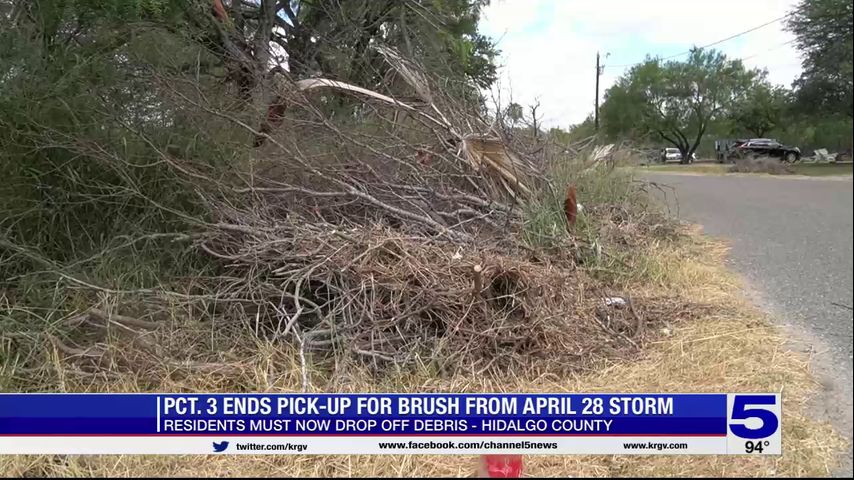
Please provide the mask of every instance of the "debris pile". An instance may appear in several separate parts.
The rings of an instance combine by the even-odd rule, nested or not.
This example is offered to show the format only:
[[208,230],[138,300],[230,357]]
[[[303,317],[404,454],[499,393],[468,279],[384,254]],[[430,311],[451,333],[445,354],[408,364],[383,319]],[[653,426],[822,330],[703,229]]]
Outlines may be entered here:
[[[444,373],[558,373],[579,370],[601,359],[636,353],[647,336],[657,334],[664,322],[694,316],[698,309],[673,299],[633,298],[618,306],[608,286],[579,266],[584,247],[602,256],[601,240],[579,238],[575,229],[591,227],[590,218],[602,217],[602,236],[628,246],[662,226],[646,217],[634,218],[625,205],[590,204],[573,185],[553,185],[542,172],[546,163],[577,163],[580,170],[600,169],[614,153],[612,145],[576,152],[551,147],[548,162],[519,152],[515,147],[521,141],[440,94],[418,67],[388,50],[382,51],[421,103],[404,102],[390,94],[322,78],[282,84],[274,102],[274,113],[258,128],[225,113],[215,112],[254,139],[249,161],[226,178],[166,161],[206,205],[206,219],[193,219],[192,245],[216,265],[203,276],[178,282],[168,290],[136,291],[133,303],[143,323],[126,322],[133,313],[116,308],[123,315],[91,314],[72,326],[66,338],[51,340],[80,371],[95,374],[105,367],[132,370],[155,364],[172,372],[191,371],[230,376],[242,368],[221,351],[221,335],[234,340],[232,349],[250,351],[258,340],[298,351],[305,386],[309,383],[309,372],[354,365],[379,373],[420,366]],[[558,243],[546,253],[522,242],[523,214],[530,200],[546,192],[560,192],[556,210],[565,224]],[[112,355],[116,330],[135,332],[122,355]],[[212,108],[178,93],[175,97],[204,112]],[[325,107],[339,99],[346,116]],[[175,322],[175,304],[188,319]]]

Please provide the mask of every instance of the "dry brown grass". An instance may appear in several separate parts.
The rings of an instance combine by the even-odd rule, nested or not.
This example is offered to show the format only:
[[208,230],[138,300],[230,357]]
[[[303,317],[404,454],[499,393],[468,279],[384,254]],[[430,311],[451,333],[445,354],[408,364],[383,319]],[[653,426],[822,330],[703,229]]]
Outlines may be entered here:
[[[526,476],[712,476],[828,476],[845,443],[829,426],[806,417],[806,406],[817,385],[810,373],[809,360],[787,348],[787,342],[759,311],[740,296],[740,280],[724,269],[721,262],[726,246],[693,235],[690,242],[656,249],[657,282],[634,286],[633,293],[640,296],[656,291],[683,295],[694,302],[715,304],[718,308],[698,321],[662,327],[661,339],[651,344],[643,356],[634,361],[603,364],[593,372],[562,378],[546,375],[533,381],[516,378],[464,377],[442,380],[423,372],[375,382],[359,375],[337,385],[338,391],[581,392],[781,392],[783,396],[783,455],[763,457],[731,456],[527,456]],[[273,477],[288,476],[365,477],[470,476],[476,464],[470,456],[20,456],[0,458],[0,472],[8,476],[244,476]],[[291,374],[273,378],[264,377],[265,362],[280,361],[290,356],[269,348],[261,349],[255,359],[259,389],[271,391],[299,391],[298,365],[293,364]],[[175,390],[210,389],[211,384],[172,383]],[[134,383],[113,385],[114,390],[134,390]]]

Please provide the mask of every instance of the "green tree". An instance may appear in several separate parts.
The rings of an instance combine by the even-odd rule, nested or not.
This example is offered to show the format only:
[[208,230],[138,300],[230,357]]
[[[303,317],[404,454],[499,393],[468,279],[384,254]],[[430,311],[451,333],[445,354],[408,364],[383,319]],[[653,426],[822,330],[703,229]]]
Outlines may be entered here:
[[634,67],[606,92],[601,114],[607,135],[616,136],[627,134],[635,136],[653,134],[680,150],[683,163],[687,163],[698,147],[711,122],[729,110],[735,102],[743,97],[756,79],[761,78],[760,72],[746,69],[740,60],[730,60],[724,54],[714,50],[693,49],[686,61],[662,61],[658,59],[650,59]]
[[588,139],[596,135],[597,134],[594,123],[594,119],[592,115],[588,115],[586,119],[580,123],[570,126],[568,130],[568,134],[565,143],[571,143]]
[[854,7],[850,0],[801,0],[787,21],[787,27],[796,37],[796,44],[803,54],[803,72],[795,83],[797,105],[803,113],[841,113],[851,118],[854,110],[852,74],[852,58],[854,51],[852,40],[852,22],[854,22]]
[[522,106],[515,102],[508,105],[506,109],[505,115],[510,121],[512,126],[514,126],[523,119],[524,113]]
[[[477,32],[477,22],[485,0],[352,0],[345,2],[337,0],[234,0],[224,3],[219,0],[186,0],[186,16],[197,32],[198,39],[228,62],[232,77],[247,94],[270,76],[285,70],[297,79],[319,75],[358,84],[370,88],[384,81],[388,68],[375,46],[380,45],[397,49],[409,58],[430,61],[429,67],[438,73],[457,78],[461,76],[481,88],[489,86],[495,79],[494,57],[497,53],[491,41]],[[211,5],[223,5],[219,13]]]
[[738,132],[745,131],[756,137],[764,137],[781,123],[788,101],[788,93],[785,89],[773,86],[763,81],[759,81],[747,93],[744,98],[733,107],[732,118],[737,135],[742,135]]

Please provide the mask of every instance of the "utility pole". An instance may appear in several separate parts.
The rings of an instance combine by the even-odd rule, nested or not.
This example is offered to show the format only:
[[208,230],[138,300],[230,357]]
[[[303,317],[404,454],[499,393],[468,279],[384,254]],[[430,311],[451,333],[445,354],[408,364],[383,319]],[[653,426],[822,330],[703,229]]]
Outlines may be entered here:
[[600,66],[600,55],[597,50],[596,58],[596,62],[595,101],[594,121],[595,131],[599,132],[598,131],[599,127],[599,88]]
[[[597,50],[596,59],[596,79],[595,83],[596,85],[595,100],[594,123],[594,127],[596,132],[598,132],[599,126],[599,78],[602,74],[604,70],[604,66],[600,66],[600,55]],[[606,52],[605,56],[606,60],[611,54]]]

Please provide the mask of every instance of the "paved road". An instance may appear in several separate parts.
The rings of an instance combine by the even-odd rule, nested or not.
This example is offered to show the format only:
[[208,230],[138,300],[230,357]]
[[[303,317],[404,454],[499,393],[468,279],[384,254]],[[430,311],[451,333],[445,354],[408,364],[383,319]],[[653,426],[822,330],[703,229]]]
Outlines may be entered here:
[[[669,195],[670,211],[686,220],[703,225],[707,234],[729,239],[732,245],[730,262],[735,269],[746,277],[758,295],[757,300],[811,346],[816,356],[815,369],[825,389],[818,402],[822,417],[830,419],[840,431],[852,437],[852,273],[852,179],[780,178],[761,176],[685,175],[649,174],[649,179],[675,187],[678,203]],[[850,449],[845,463],[836,474],[851,478],[852,460]]]

